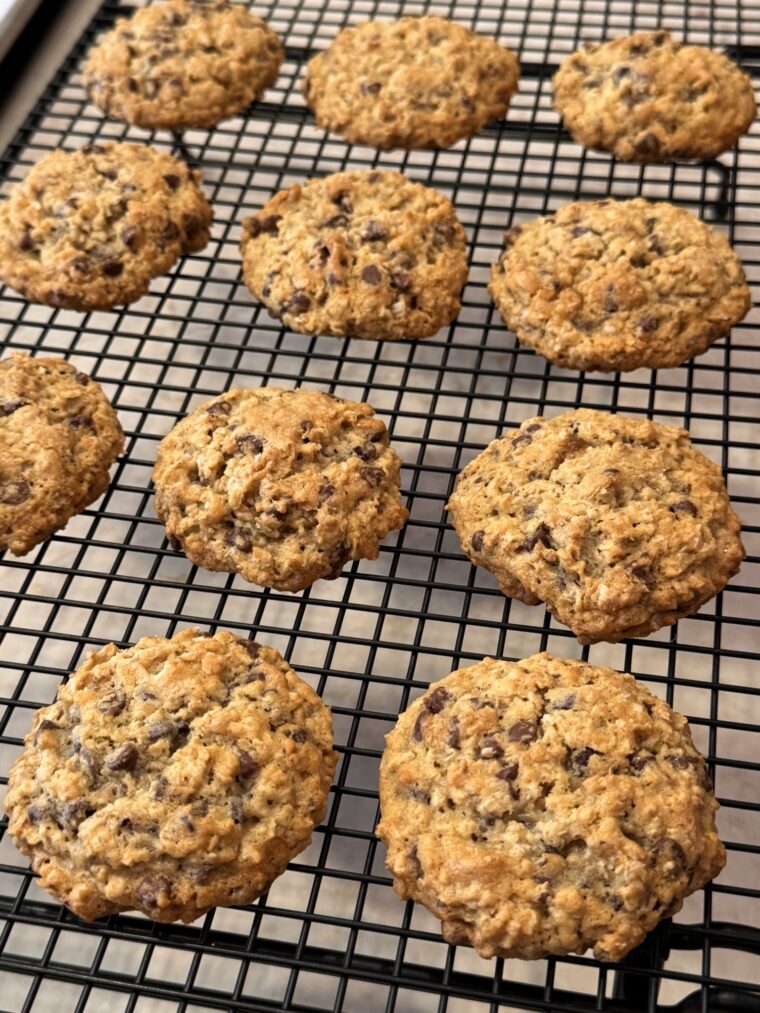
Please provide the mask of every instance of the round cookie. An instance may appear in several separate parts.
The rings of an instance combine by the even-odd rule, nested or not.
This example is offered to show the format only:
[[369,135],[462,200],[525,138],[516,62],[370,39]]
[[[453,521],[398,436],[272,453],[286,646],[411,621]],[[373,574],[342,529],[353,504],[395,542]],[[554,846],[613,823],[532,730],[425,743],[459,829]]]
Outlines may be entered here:
[[722,589],[739,568],[744,553],[740,537],[740,523],[729,502],[720,469],[691,446],[687,431],[647,421],[580,408],[551,419],[533,418],[496,440],[463,469],[448,505],[463,550],[473,562],[495,573],[502,593],[531,605],[543,602],[558,621],[568,626],[582,644],[643,636],[693,613]]
[[751,79],[724,55],[704,47],[674,42],[666,30],[643,32],[597,45],[588,45],[565,59],[553,79],[554,104],[575,141],[587,147],[609,151],[623,161],[645,163],[685,159],[709,159],[733,147],[739,137],[746,133],[755,118],[756,106]]
[[344,336],[377,340],[429,337],[457,317],[460,307],[460,294],[467,277],[466,237],[450,201],[434,190],[389,171],[339,173],[279,192],[255,215],[244,221],[241,245],[244,282],[275,318],[299,333]]
[[408,515],[399,498],[400,459],[388,444],[387,430],[368,404],[348,402],[318,390],[266,388],[230,391],[204,404],[178,423],[161,442],[154,471],[156,515],[165,523],[169,540],[195,564],[214,571],[238,572],[246,581],[295,593],[320,578],[335,579],[348,559],[378,558],[380,542],[388,532],[403,527]]
[[475,33],[460,25],[436,16],[406,17],[392,23],[369,21],[341,30],[329,48],[310,59],[302,88],[319,125],[342,135],[347,141],[383,148],[447,148],[466,136],[470,137],[487,124],[504,116],[518,84],[519,67],[515,56],[492,39]]
[[210,127],[244,109],[276,81],[283,56],[283,46],[275,33],[261,19],[250,14],[242,4],[216,0],[212,2],[171,1],[139,9],[130,18],[120,18],[96,48],[92,50],[83,69],[85,85],[92,102],[110,116],[144,128],[159,128]]
[[751,308],[751,299],[741,263],[725,239],[687,211],[669,204],[636,199],[628,201],[607,200],[566,205],[554,214],[510,229],[504,236],[504,251],[492,270],[489,291],[505,323],[521,341],[558,366],[584,370],[623,370],[674,367],[702,352],[729,331]]
[[469,943],[484,959],[496,956],[530,959],[592,950],[599,960],[619,960],[662,919],[681,909],[683,899],[716,876],[725,864],[725,852],[716,832],[714,813],[718,809],[702,756],[694,749],[687,721],[630,676],[581,662],[539,654],[517,663],[487,658],[436,683],[402,715],[388,737],[379,775],[382,819],[376,831],[387,847],[387,863],[399,896],[419,901],[442,921],[443,936],[452,944]]
[[156,921],[192,921],[214,906],[249,903],[260,895],[310,841],[312,830],[322,821],[336,763],[330,713],[315,692],[297,676],[275,650],[225,633],[208,635],[187,629],[169,639],[148,636],[124,651],[112,644],[92,654],[60,689],[55,703],[38,711],[21,756],[11,769],[5,806],[12,838],[40,876],[40,885],[85,920],[135,908]]
[[9,550],[16,555],[24,555],[34,546],[45,540],[106,491],[109,483],[109,469],[124,448],[124,438],[116,413],[97,383],[65,361],[52,358],[32,358],[16,353],[0,362],[0,551]]
[[0,206],[0,280],[33,302],[79,310],[105,309],[135,301],[147,292],[151,279],[167,272],[181,255],[201,250],[208,241],[212,212],[200,189],[200,174],[172,156],[149,147],[128,143],[97,143],[72,152],[57,149],[42,158]]

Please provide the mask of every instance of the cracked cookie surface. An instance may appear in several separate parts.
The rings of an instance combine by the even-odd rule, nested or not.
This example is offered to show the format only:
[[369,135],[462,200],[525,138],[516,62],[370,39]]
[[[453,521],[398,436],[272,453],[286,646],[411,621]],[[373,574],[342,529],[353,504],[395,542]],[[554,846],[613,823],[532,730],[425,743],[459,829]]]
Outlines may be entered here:
[[131,17],[118,19],[114,27],[90,53],[82,73],[91,101],[111,117],[145,128],[211,127],[245,108],[276,81],[283,56],[282,43],[265,22],[249,13],[242,4],[223,2],[189,2],[185,0],[172,0],[137,10]]
[[200,250],[208,243],[212,212],[200,188],[200,174],[172,156],[141,144],[107,143],[90,144],[77,151],[56,150],[43,157],[0,206],[0,280],[33,302],[79,310],[105,309],[133,302],[147,292],[151,279],[167,272],[182,255]]
[[568,626],[582,644],[646,635],[695,612],[719,591],[738,570],[744,555],[740,534],[740,521],[731,507],[720,469],[692,446],[685,430],[650,422],[581,408],[556,417],[530,419],[493,442],[462,470],[448,507],[463,550],[472,562],[493,572],[503,593],[533,606],[543,601],[558,621]]
[[666,162],[673,159],[709,159],[731,148],[751,125],[757,112],[751,78],[724,55],[704,47],[677,43],[666,30],[636,34],[597,45],[591,44],[566,58],[553,78],[554,104],[575,141],[587,147],[608,151],[627,162]]
[[565,205],[553,214],[512,228],[505,234],[504,251],[492,269],[489,291],[507,327],[514,331],[520,341],[560,367],[589,370],[623,370],[674,367],[702,352],[729,331],[751,308],[751,298],[741,263],[724,238],[688,212],[667,203],[651,203],[639,198],[628,201],[603,201]]
[[16,555],[23,555],[50,536],[105,492],[109,483],[109,469],[124,448],[124,438],[116,413],[98,384],[85,374],[63,360],[51,358],[32,358],[16,353],[0,362],[0,550],[8,549]]
[[147,637],[124,651],[112,644],[92,654],[59,690],[56,702],[37,713],[23,753],[11,768],[6,806],[11,836],[39,874],[41,886],[86,921],[133,908],[158,921],[192,921],[214,906],[251,903],[310,841],[312,830],[322,821],[336,763],[330,712],[315,693],[273,649],[223,632],[212,636],[190,629],[169,638]]
[[369,21],[342,30],[327,50],[310,59],[302,87],[306,99],[321,127],[341,134],[348,142],[372,145],[379,148],[446,148],[506,114],[511,97],[517,89],[519,67],[515,56],[492,39],[474,33],[463,26],[436,16],[405,17],[393,23]]
[[388,737],[379,775],[382,818],[376,831],[387,847],[387,862],[398,895],[420,902],[442,921],[443,935],[449,943],[474,945],[479,955],[530,958],[585,952],[590,946],[599,960],[619,960],[661,920],[681,909],[683,898],[713,879],[725,864],[725,852],[716,832],[714,815],[717,807],[703,759],[693,746],[688,722],[629,675],[540,653],[518,663],[487,658],[436,683],[402,715]]
[[238,573],[255,584],[298,592],[320,578],[334,579],[349,559],[378,558],[380,541],[391,531],[403,527],[408,515],[399,498],[400,459],[389,445],[386,427],[368,404],[350,402],[316,390],[266,388],[230,391],[203,405],[177,424],[160,444],[154,475],[157,513],[166,526],[168,537],[193,562],[207,569]]
[[257,214],[243,221],[242,247],[244,282],[271,314],[299,333],[343,336],[381,340],[428,337],[456,318],[460,308],[460,294],[467,277],[466,235],[449,200],[435,190],[389,171],[339,173],[279,192]]

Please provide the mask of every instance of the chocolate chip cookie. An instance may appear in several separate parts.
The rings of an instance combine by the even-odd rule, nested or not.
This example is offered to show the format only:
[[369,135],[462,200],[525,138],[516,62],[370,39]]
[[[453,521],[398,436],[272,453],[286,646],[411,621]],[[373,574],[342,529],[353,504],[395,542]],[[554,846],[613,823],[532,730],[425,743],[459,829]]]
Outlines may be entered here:
[[147,292],[151,279],[167,272],[181,255],[201,250],[208,241],[212,212],[200,189],[200,174],[169,155],[149,147],[128,143],[97,143],[75,151],[56,150],[43,157],[0,206],[0,280],[33,302],[79,310],[105,309],[135,301]]
[[244,283],[275,317],[299,333],[345,336],[375,340],[428,337],[456,318],[460,308],[460,294],[467,277],[466,237],[451,203],[438,192],[390,171],[339,173],[279,192],[255,215],[243,221],[242,249]]
[[21,556],[47,538],[105,492],[109,483],[109,468],[124,448],[124,438],[116,413],[97,383],[65,361],[52,358],[30,358],[20,353],[0,361],[0,548]]
[[85,921],[134,908],[156,921],[192,921],[214,906],[249,904],[270,886],[291,859],[309,844],[312,831],[323,818],[337,757],[333,751],[331,714],[314,691],[300,679],[274,649],[222,632],[213,636],[186,629],[170,639],[148,636],[124,651],[112,644],[92,654],[60,689],[55,703],[37,712],[22,755],[11,769],[5,806],[12,838],[40,876],[40,885]]
[[718,807],[703,759],[693,746],[688,722],[629,675],[540,653],[518,663],[487,659],[437,682],[401,716],[388,738],[380,773],[381,822],[376,831],[387,847],[387,863],[399,896],[419,901],[441,921],[447,942],[472,945],[482,957],[538,958],[593,950],[599,960],[619,960],[662,919],[681,909],[683,899],[715,877],[725,864],[725,852],[716,832],[714,814]]
[[698,354],[727,333],[752,307],[742,265],[726,240],[688,212],[669,204],[635,200],[569,204],[552,215],[512,228],[505,234],[504,251],[492,270],[489,290],[505,323],[521,341],[558,366],[586,370],[627,370],[676,366]]
[[400,460],[388,443],[387,430],[368,404],[350,402],[316,390],[264,388],[252,390],[233,390],[205,404],[178,423],[160,444],[154,475],[157,515],[165,523],[169,540],[195,564],[214,571],[236,572],[253,583],[295,593],[320,578],[335,579],[348,559],[378,558],[379,544],[388,532],[402,527],[409,515],[400,502],[399,482]]
[[666,30],[639,33],[599,45],[589,45],[566,58],[553,78],[554,104],[575,141],[587,147],[609,151],[624,161],[646,163],[685,159],[709,159],[731,148],[751,126],[757,112],[751,79],[724,55],[703,47],[675,42]]
[[121,18],[90,54],[82,71],[90,100],[110,116],[141,127],[158,128],[211,127],[245,108],[275,82],[283,56],[283,46],[275,33],[261,19],[250,14],[242,4],[224,2],[192,2],[188,0],[171,0],[137,10],[130,18]]
[[541,602],[585,644],[646,635],[695,612],[722,589],[739,568],[744,555],[740,534],[740,523],[729,502],[720,469],[692,447],[686,431],[650,422],[581,408],[551,419],[533,417],[495,441],[463,469],[448,505],[464,552],[473,562],[495,573],[502,593],[531,605]]
[[504,116],[518,84],[519,66],[515,56],[492,39],[474,33],[460,25],[436,16],[405,17],[395,22],[368,21],[342,30],[327,50],[311,58],[302,87],[306,99],[321,127],[341,134],[347,141],[383,148],[445,148],[466,137],[470,137],[487,124]]

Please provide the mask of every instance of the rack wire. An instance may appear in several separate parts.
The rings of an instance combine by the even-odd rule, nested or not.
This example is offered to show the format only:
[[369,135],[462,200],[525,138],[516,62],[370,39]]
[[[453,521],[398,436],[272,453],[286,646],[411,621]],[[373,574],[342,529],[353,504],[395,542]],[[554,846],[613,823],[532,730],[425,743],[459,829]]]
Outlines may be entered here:
[[[126,309],[86,314],[32,305],[0,288],[0,347],[66,357],[97,378],[118,409],[129,442],[105,497],[24,559],[0,558],[0,786],[38,707],[51,701],[60,682],[96,646],[195,625],[252,634],[277,647],[333,708],[340,763],[325,824],[265,897],[246,909],[217,909],[191,926],[158,926],[133,913],[87,925],[50,902],[5,834],[0,841],[0,1005],[16,1012],[262,1010],[456,1013],[506,1010],[663,1012],[760,1011],[760,807],[758,803],[760,518],[756,310],[726,339],[683,368],[618,375],[561,371],[515,343],[490,303],[485,284],[505,228],[577,198],[643,196],[674,201],[714,223],[733,243],[755,288],[760,281],[760,130],[757,125],[737,150],[708,165],[631,166],[573,145],[550,106],[550,77],[560,59],[583,42],[655,27],[728,52],[751,73],[760,74],[760,8],[747,2],[532,0],[397,3],[387,0],[285,0],[251,6],[286,39],[286,59],[278,82],[261,103],[213,130],[152,134],[105,119],[86,99],[77,71],[93,40],[131,7],[106,2],[49,84],[2,158],[0,194],[48,150],[103,138],[150,142],[199,164],[217,216],[209,246],[154,283],[150,295]],[[483,960],[467,948],[446,946],[431,915],[394,895],[373,830],[377,815],[377,769],[384,738],[401,710],[433,680],[489,654],[517,659],[543,649],[632,672],[689,717],[697,744],[708,757],[722,807],[718,822],[730,856],[723,874],[617,967],[582,957],[532,962]],[[497,434],[536,414],[554,415],[584,405],[687,426],[696,445],[724,468],[749,557],[728,590],[692,617],[646,639],[582,649],[547,613],[501,597],[492,578],[465,560],[442,509],[460,468]],[[341,578],[293,596],[257,589],[237,577],[200,571],[169,547],[153,511],[149,482],[157,441],[194,405],[230,386],[313,386],[375,405],[404,461],[401,486],[412,516],[404,530],[384,543],[378,561],[349,564]],[[239,280],[240,219],[288,184],[344,168],[393,167],[451,197],[469,234],[471,269],[459,321],[430,340],[385,344],[292,334],[255,303]],[[297,89],[304,62],[349,22],[424,13],[445,15],[501,40],[521,55],[521,87],[507,119],[447,151],[379,152],[347,144],[317,128]]]

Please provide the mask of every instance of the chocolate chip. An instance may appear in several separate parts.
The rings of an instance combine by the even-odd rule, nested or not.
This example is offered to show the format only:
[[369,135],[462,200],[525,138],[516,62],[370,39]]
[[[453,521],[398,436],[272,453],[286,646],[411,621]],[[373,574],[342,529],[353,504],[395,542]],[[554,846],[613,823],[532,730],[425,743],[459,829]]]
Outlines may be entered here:
[[172,737],[176,734],[177,727],[174,722],[168,720],[164,720],[150,725],[147,733],[149,742],[153,743],[164,738]]
[[261,649],[259,644],[251,640],[242,640],[241,645],[245,648],[252,659],[258,659]]
[[629,759],[630,765],[633,770],[639,772],[645,769],[650,764],[654,762],[654,756],[647,754],[640,753],[631,756]]
[[533,433],[540,430],[543,426],[539,423],[533,423],[525,428],[525,432],[529,433]]
[[312,251],[319,255],[320,261],[324,264],[329,260],[330,252],[329,246],[322,240],[318,240],[313,244]]
[[531,436],[525,433],[522,433],[514,438],[511,443],[512,448],[522,445],[527,445],[532,443],[532,439]]
[[153,797],[155,800],[159,800],[165,797],[167,786],[168,788],[168,781],[163,777],[159,777],[156,782],[153,789]]
[[131,77],[127,79],[127,86],[129,91],[133,93],[139,93],[139,84],[135,79]]
[[659,327],[659,321],[657,317],[650,314],[648,314],[639,319],[637,326],[643,333],[652,333]]
[[242,823],[244,814],[243,809],[243,804],[241,798],[233,798],[230,803],[230,814],[235,823]]
[[551,704],[549,710],[573,710],[576,704],[576,695],[574,692],[563,698],[563,699]]
[[642,255],[636,255],[631,257],[629,261],[632,266],[636,268],[643,268],[647,266],[648,262],[647,258]]
[[451,721],[447,740],[449,745],[453,748],[460,749],[461,745],[461,737],[459,719],[455,717]]
[[582,777],[586,774],[589,762],[592,756],[602,754],[590,747],[585,747],[579,750],[571,752],[569,759],[569,769],[576,777]]
[[503,241],[505,248],[512,246],[523,230],[523,226],[518,225],[511,228],[504,233]]
[[97,169],[96,171],[103,177],[111,181],[116,181],[118,174],[116,170],[108,169]]
[[74,429],[93,428],[93,423],[91,417],[84,415],[76,415],[71,417],[68,421],[69,426]]
[[626,66],[621,66],[616,68],[613,72],[613,80],[618,83],[625,78],[630,77],[631,73],[631,69]]
[[604,310],[608,313],[613,313],[619,311],[619,305],[617,301],[614,297],[615,292],[614,285],[608,284],[605,289]]
[[141,881],[136,888],[135,893],[137,899],[142,908],[153,910],[160,908],[162,900],[169,900],[171,896],[171,885],[168,879],[162,876],[148,876]]
[[135,226],[128,226],[121,231],[120,236],[121,240],[129,249],[133,250],[137,247],[140,234],[139,228]]
[[361,280],[370,285],[378,285],[381,283],[382,279],[381,273],[375,265],[368,265],[361,270]]
[[241,527],[235,526],[228,531],[226,538],[226,543],[243,553],[247,553],[251,552],[253,545],[252,539],[250,533]]
[[28,252],[34,249],[35,244],[31,236],[30,230],[27,226],[18,244],[18,249],[23,252]]
[[380,83],[374,82],[370,83],[360,83],[360,90],[362,95],[375,95],[379,93],[382,87]]
[[548,548],[554,548],[551,538],[551,530],[542,522],[530,537],[522,544],[521,548],[525,551],[532,551],[539,543]]
[[380,486],[385,478],[384,472],[380,468],[365,467],[360,468],[360,476],[371,485]]
[[308,735],[305,729],[298,728],[288,733],[289,737],[294,741],[301,744],[307,741]]
[[78,800],[64,803],[60,807],[58,813],[61,822],[66,828],[75,829],[84,819],[93,814],[94,810],[88,809],[84,802]]
[[348,220],[346,216],[342,214],[336,214],[327,219],[320,224],[320,228],[342,228],[348,225]]
[[282,220],[282,216],[278,215],[270,215],[260,219],[252,219],[251,222],[256,221],[261,231],[270,234],[278,234],[280,221]]
[[166,241],[170,241],[178,239],[180,235],[180,230],[178,226],[175,222],[170,220],[165,225],[160,235],[161,240]]
[[111,258],[103,261],[101,267],[103,274],[109,277],[118,277],[123,273],[124,267],[123,263],[116,259]]
[[682,754],[668,754],[665,758],[674,768],[684,770],[690,767],[699,765],[696,758],[687,756]]
[[696,518],[698,511],[694,503],[688,500],[683,500],[676,503],[672,508],[675,513],[687,513]]
[[451,697],[448,691],[441,687],[438,688],[427,694],[423,699],[423,705],[426,711],[432,714],[436,714],[442,711]]
[[490,737],[485,737],[476,750],[476,759],[497,759],[503,757],[504,753],[504,749],[499,744],[496,740]]
[[333,287],[339,283],[341,279],[335,274],[331,272],[327,276],[327,282],[328,286]]
[[496,775],[497,779],[512,782],[517,778],[519,770],[519,765],[516,763],[507,763]]
[[99,772],[99,763],[94,753],[81,745],[78,741],[74,741],[74,749],[85,772],[91,780],[95,780]]
[[482,530],[474,532],[471,538],[471,546],[476,552],[480,552],[483,548],[484,536],[484,531]]
[[[319,490],[319,500],[322,501],[331,497],[336,491],[335,486],[325,480],[323,480]],[[362,472],[367,471],[372,471],[377,469],[361,469]],[[364,478],[368,477],[363,475]]]
[[248,779],[255,775],[260,769],[260,765],[249,752],[242,750],[238,750],[238,776],[244,779]]
[[625,568],[626,572],[635,578],[643,582],[646,586],[651,588],[654,584],[654,577],[650,566],[639,564],[633,564]]
[[172,549],[177,552],[182,550],[182,545],[178,538],[170,534],[166,536]]
[[338,205],[342,211],[349,215],[353,212],[353,205],[349,196],[348,191],[340,191],[331,197],[332,202]]
[[646,157],[655,157],[659,155],[660,151],[660,144],[658,138],[652,133],[645,133],[634,145],[636,152]]
[[9,416],[29,402],[17,401],[4,401],[0,403],[0,415],[5,417]]
[[197,215],[182,215],[182,227],[185,239],[195,239],[203,227],[203,223]]
[[125,709],[127,701],[125,695],[119,691],[113,691],[105,696],[98,702],[97,707],[98,711],[104,714],[115,716],[119,714]]
[[591,333],[597,330],[599,326],[597,322],[585,320],[578,318],[572,320],[572,324],[575,328],[583,333]]
[[36,824],[40,823],[52,817],[53,809],[49,804],[41,803],[36,803],[27,807],[27,816],[31,823]]
[[422,737],[422,727],[423,721],[427,715],[427,713],[423,708],[417,718],[413,727],[412,736],[415,741],[421,741]]
[[82,386],[86,386],[90,383],[90,378],[87,374],[78,371],[75,374],[74,378],[77,383]]
[[107,149],[103,146],[96,144],[92,143],[88,143],[81,148],[81,152],[88,154],[105,154]]
[[19,505],[27,500],[30,495],[30,487],[28,483],[24,482],[9,482],[0,484],[0,504],[11,506]]
[[301,290],[295,290],[287,304],[286,309],[291,312],[300,313],[307,311],[311,304],[310,298]]
[[406,291],[409,289],[411,282],[410,276],[406,272],[400,271],[390,271],[390,283],[393,288],[399,291]]
[[665,855],[665,861],[670,860],[675,864],[676,868],[675,873],[677,874],[686,870],[688,866],[688,862],[685,851],[678,841],[672,838],[668,837],[656,842],[653,848],[653,855],[656,862],[662,862]]
[[110,770],[116,771],[120,770],[129,771],[133,771],[137,764],[139,757],[139,751],[137,747],[134,743],[128,742],[123,745],[110,754],[105,763],[106,767]]
[[167,184],[171,191],[176,191],[180,184],[180,177],[174,174],[164,174],[163,178]]
[[368,443],[363,446],[356,446],[352,449],[354,454],[367,462],[375,459],[378,455],[377,448],[372,443]]
[[59,726],[47,719],[43,719],[39,724],[36,729],[34,737],[34,744],[37,745],[41,733],[46,731],[59,730]]
[[668,31],[660,30],[653,35],[651,39],[652,45],[656,46],[660,46],[664,44],[668,37]]
[[388,236],[387,229],[380,223],[374,220],[370,220],[365,225],[361,233],[361,239],[364,241],[373,241],[382,239]]
[[256,455],[262,453],[264,448],[264,440],[255,434],[243,434],[236,437],[236,446],[239,451],[250,453]]
[[509,740],[524,744],[528,744],[536,740],[538,736],[538,731],[535,723],[527,720],[522,720],[517,722],[509,728],[508,733]]
[[424,878],[424,871],[419,860],[418,855],[417,847],[413,846],[409,854],[409,860],[412,866],[413,875],[418,879]]
[[218,400],[211,402],[205,409],[205,413],[213,415],[230,415],[232,405],[228,402]]
[[188,814],[183,814],[180,818],[180,823],[191,833],[195,832],[195,827]]

